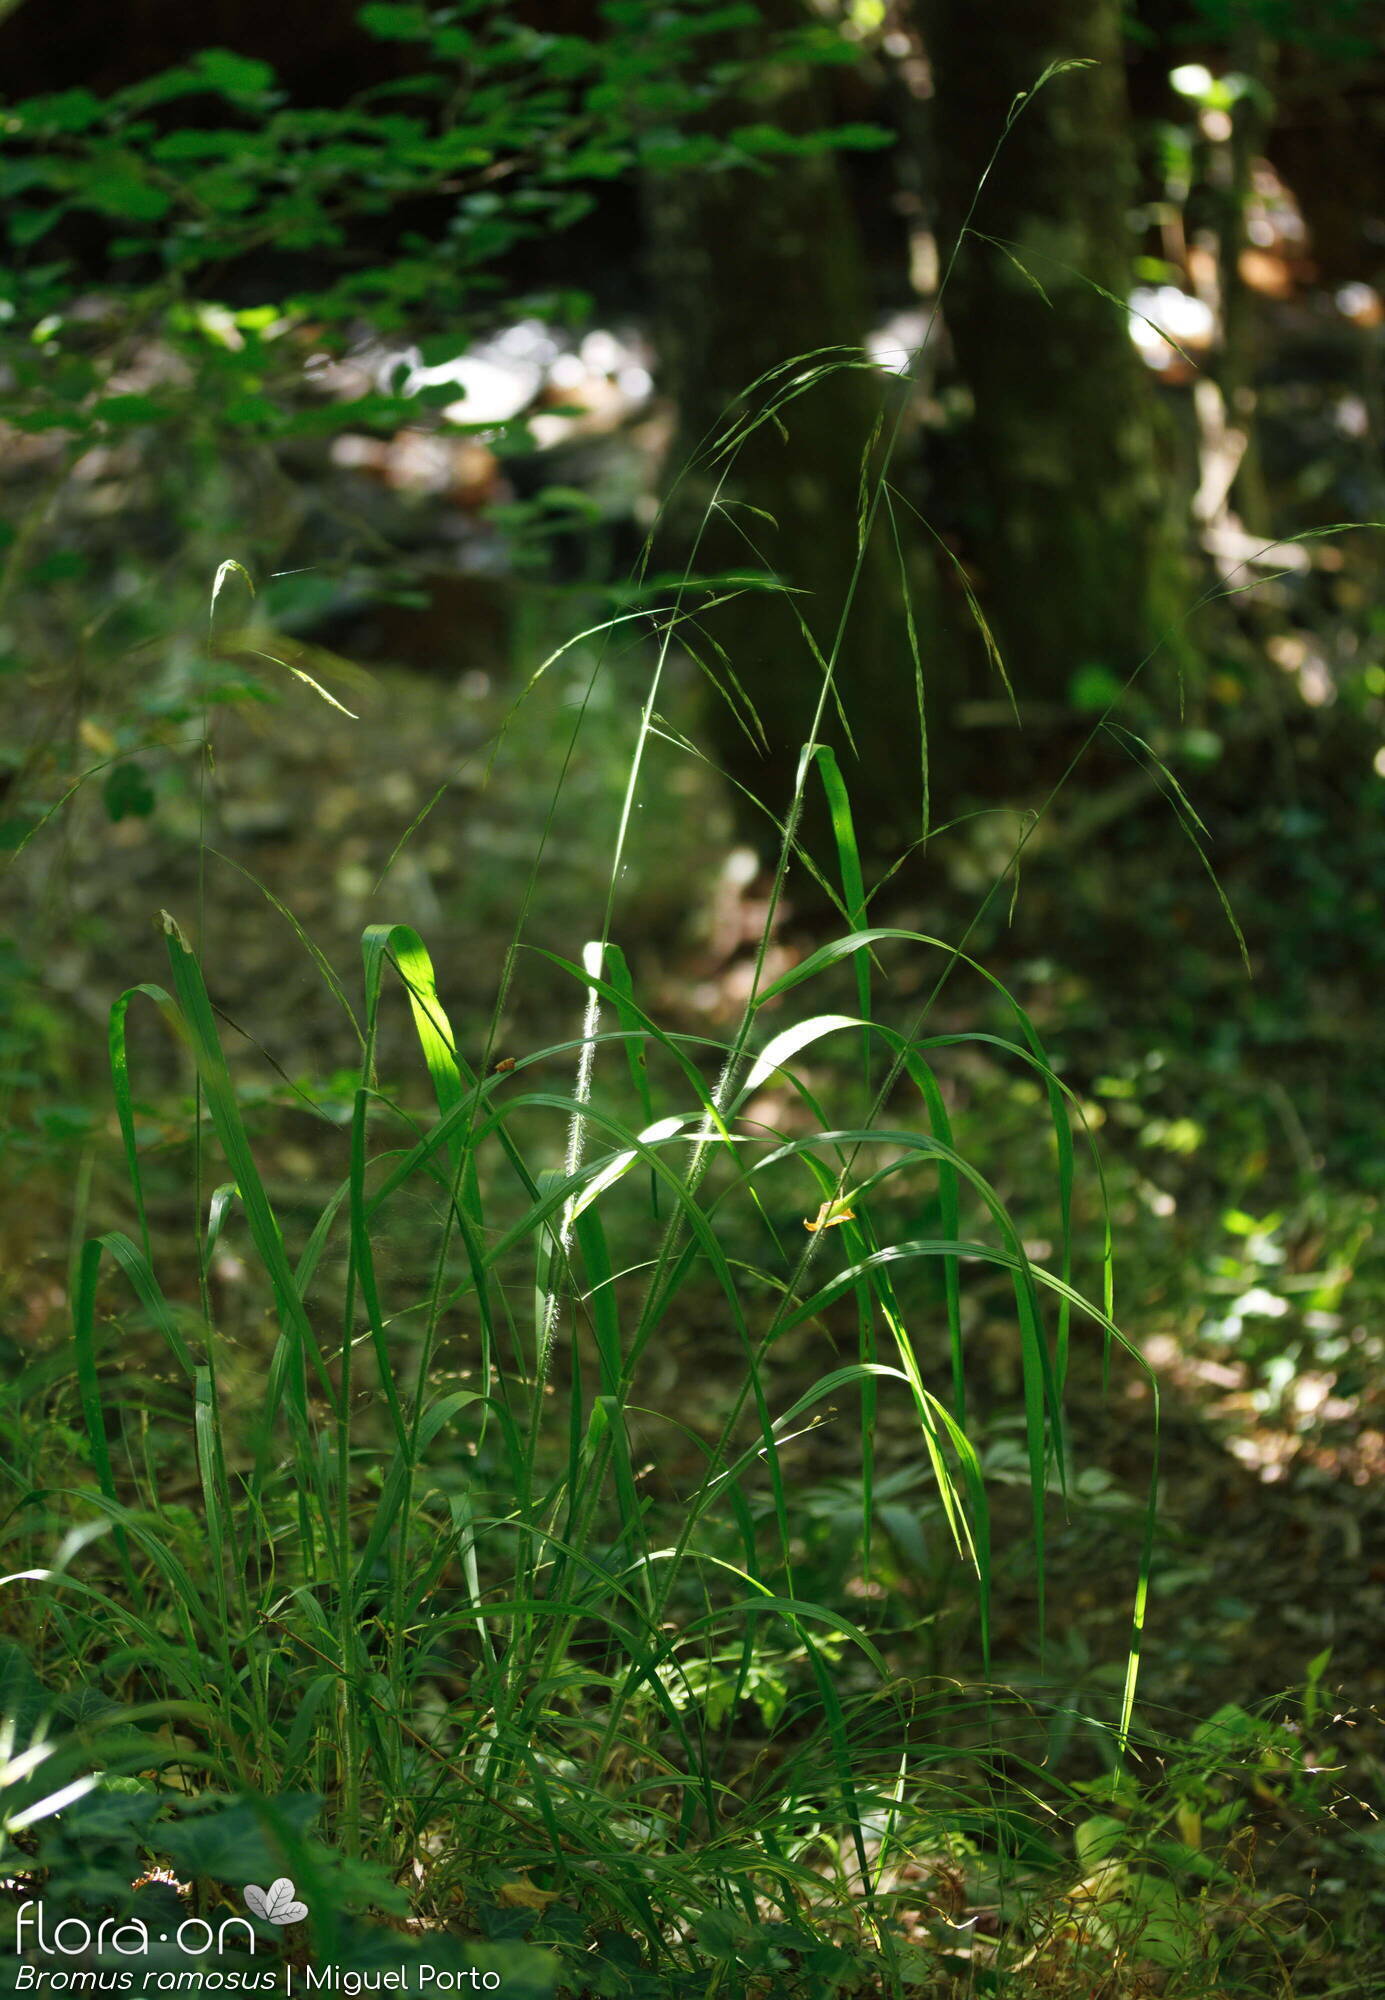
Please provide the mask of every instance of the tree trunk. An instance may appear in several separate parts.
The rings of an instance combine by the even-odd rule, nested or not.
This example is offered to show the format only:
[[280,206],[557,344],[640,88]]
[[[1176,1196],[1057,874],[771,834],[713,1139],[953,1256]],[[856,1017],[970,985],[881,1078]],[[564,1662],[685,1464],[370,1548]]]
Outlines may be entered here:
[[1095,66],[1055,75],[1021,108],[977,203],[971,227],[1007,245],[964,240],[942,305],[961,373],[975,401],[970,436],[978,593],[1020,697],[1063,703],[1080,671],[1099,667],[1122,681],[1182,607],[1153,388],[1134,349],[1121,305],[1131,286],[1134,166],[1122,59],[1119,0],[1008,0],[1003,9],[979,10],[972,0],[918,0],[933,75],[943,261],[959,235],[1017,93],[1032,90],[1048,63],[1075,58]]
[[[681,558],[697,542],[697,573],[767,570],[798,594],[748,591],[707,621],[764,726],[765,743],[752,745],[726,705],[716,701],[709,717],[715,754],[730,777],[783,818],[824,678],[796,622],[800,612],[821,654],[829,655],[857,563],[862,456],[883,413],[887,429],[893,415],[890,382],[872,369],[840,369],[782,407],[782,424],[764,423],[742,448],[719,490],[728,508],[706,515],[726,465],[703,454],[674,494],[669,531]],[[870,327],[870,298],[857,225],[836,157],[776,158],[766,173],[742,166],[650,177],[646,197],[664,384],[678,403],[679,431],[670,469],[675,478],[707,439],[722,430],[738,397],[762,374],[822,348],[858,347]],[[882,853],[919,832],[922,763],[914,683],[894,541],[882,509],[862,562],[835,682],[858,755],[842,752],[843,732],[829,701],[820,734],[838,748],[865,846]],[[826,130],[833,117],[818,75],[778,60],[759,63],[739,102],[717,114],[720,133],[754,122],[800,133]],[[774,848],[774,826],[750,807],[740,813],[746,832],[765,852]],[[771,30],[801,18],[796,0],[766,0],[760,11]],[[814,852],[823,828],[815,774],[808,780]],[[763,407],[763,391],[739,408]],[[916,604],[927,645],[929,619]]]

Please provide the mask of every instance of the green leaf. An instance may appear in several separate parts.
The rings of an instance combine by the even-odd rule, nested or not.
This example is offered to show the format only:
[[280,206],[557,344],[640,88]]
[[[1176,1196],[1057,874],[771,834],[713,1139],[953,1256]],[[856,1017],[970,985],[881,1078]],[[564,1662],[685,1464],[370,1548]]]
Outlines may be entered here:
[[133,762],[118,764],[109,774],[103,786],[103,798],[109,819],[115,823],[127,817],[147,818],[153,811],[156,801],[153,788],[141,767]]
[[81,132],[100,122],[106,113],[107,106],[90,91],[79,87],[67,91],[33,99],[19,105],[15,113],[21,131]]
[[1123,682],[1107,668],[1099,664],[1093,663],[1082,666],[1070,678],[1068,688],[1069,703],[1075,709],[1086,714],[1100,714],[1119,702],[1124,691]]
[[1111,1859],[1121,1851],[1127,1840],[1127,1829],[1123,1822],[1109,1815],[1097,1815],[1077,1825],[1074,1834],[1074,1842],[1079,1863],[1085,1872],[1091,1872],[1101,1863]]
[[277,78],[272,65],[258,59],[245,57],[223,49],[201,51],[194,60],[194,66],[207,87],[233,99],[259,98],[272,89]]
[[562,1961],[555,1952],[547,1952],[538,1944],[516,1944],[508,1940],[494,1944],[462,1944],[458,1953],[463,1969],[478,1975],[471,1983],[492,1993],[497,1988],[487,1974],[498,1973],[498,1988],[506,2000],[552,2000],[552,1993],[562,1970]]
[[85,576],[89,568],[88,558],[80,551],[72,549],[59,549],[51,552],[32,565],[28,574],[31,583],[42,584],[72,580]]
[[[192,1812],[160,1833],[159,1847],[183,1874],[193,1878],[243,1886],[248,1881],[264,1881],[284,1872],[287,1858],[277,1843],[272,1842],[251,1802],[239,1800]],[[320,1814],[321,1798],[307,1794],[284,1796],[272,1801],[276,1813],[298,1836],[306,1835]]]
[[169,195],[146,180],[130,172],[102,172],[94,182],[74,198],[78,206],[95,209],[103,213],[132,220],[157,221],[166,216],[172,204]]
[[239,131],[189,128],[169,133],[156,140],[149,149],[150,156],[158,160],[183,161],[240,156],[246,148],[247,135]]
[[37,241],[60,220],[65,211],[66,204],[61,204],[42,209],[18,209],[10,214],[7,225],[10,238],[18,247],[24,248]]
[[50,1707],[50,1703],[26,1656],[18,1645],[8,1640],[0,1640],[0,1715],[14,1724],[16,1747],[22,1749],[27,1745],[37,1725]]
[[729,135],[731,144],[747,154],[774,156],[801,156],[814,150],[811,141],[800,136],[791,134],[780,127],[762,123],[735,128]]
[[1205,1933],[1197,1903],[1181,1895],[1173,1884],[1155,1875],[1142,1875],[1129,1880],[1121,1900],[1133,1919],[1130,1925],[1118,1924],[1117,1928],[1139,1956],[1162,1969],[1173,1969],[1192,1964],[1199,1953]]
[[400,0],[373,0],[360,9],[357,18],[367,33],[381,40],[411,41],[428,39],[431,31],[426,9],[420,5],[402,4]]
[[46,163],[38,159],[17,159],[9,161],[0,161],[0,199],[8,200],[29,187],[38,186],[48,186],[54,184],[54,179]]
[[898,134],[882,126],[859,122],[849,122],[835,126],[821,136],[831,150],[880,150],[898,144]]
[[222,414],[225,421],[236,426],[253,428],[274,425],[279,415],[278,408],[271,399],[259,394],[247,394],[233,399],[224,406]]
[[146,395],[138,393],[126,393],[101,399],[92,409],[92,416],[107,422],[120,425],[132,425],[157,421],[165,414],[158,402]]
[[117,1781],[107,1780],[67,1808],[45,1836],[45,1845],[56,1845],[55,1834],[66,1844],[77,1846],[88,1857],[98,1849],[134,1845],[162,1810],[163,1799],[150,1788],[138,1787],[131,1789]]
[[1232,1750],[1251,1746],[1273,1735],[1273,1726],[1255,1717],[1236,1703],[1227,1703],[1218,1708],[1213,1715],[1193,1729],[1192,1740],[1195,1744],[1223,1750]]

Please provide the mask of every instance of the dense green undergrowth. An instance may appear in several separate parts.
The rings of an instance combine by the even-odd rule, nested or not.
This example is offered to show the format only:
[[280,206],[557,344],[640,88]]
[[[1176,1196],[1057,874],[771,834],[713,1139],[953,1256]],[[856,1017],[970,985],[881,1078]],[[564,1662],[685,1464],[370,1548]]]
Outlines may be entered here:
[[[189,652],[168,754],[196,766],[181,795],[196,857],[196,906],[162,913],[166,958],[109,1008],[107,1042],[123,1187],[114,1224],[78,1170],[63,1346],[19,1356],[0,1413],[5,1552],[0,1813],[9,1943],[27,1903],[95,1934],[73,1962],[119,1970],[102,1919],[146,1925],[153,1971],[185,1969],[180,1926],[231,1924],[227,1969],[395,1974],[395,1991],[492,1978],[511,1996],[880,1993],[1194,1995],[1368,1992],[1380,1842],[1337,1771],[1345,1732],[1319,1646],[1285,1663],[1277,1702],[1212,1698],[1190,1715],[1140,1705],[1148,1613],[1190,1564],[1160,1485],[1160,1383],[1117,1305],[1121,1245],[1168,1222],[1170,1197],[1124,1158],[1107,1182],[1097,1127],[1133,1118],[1147,1152],[1186,1162],[1203,1128],[1135,1048],[1084,1076],[961,923],[953,938],[874,920],[852,796],[826,738],[848,602],[828,657],[801,631],[820,692],[730,1027],[695,1033],[643,994],[621,890],[656,756],[690,748],[665,714],[672,659],[702,608],[755,582],[692,576],[629,599],[653,660],[612,804],[616,838],[596,911],[571,919],[565,952],[539,946],[531,919],[558,805],[540,807],[485,1030],[456,1027],[419,928],[371,923],[359,972],[329,960],[285,903],[264,912],[311,962],[333,1024],[320,1081],[286,1077],[217,1002],[212,712],[266,691]],[[1265,1316],[1286,1219],[1249,1208],[1253,1175],[1220,1202],[1229,1241],[1195,1259],[1177,1309]],[[851,356],[782,369],[710,454],[715,464]],[[1205,830],[1158,748],[1134,737],[1135,761],[1207,862]],[[582,669],[544,787],[562,799],[603,661]],[[528,985],[571,1026],[535,1047],[503,1039],[508,1005]],[[1365,1207],[1334,1228],[1307,1310],[1330,1314]],[[785,949],[777,920],[791,878],[827,917],[815,945]],[[984,876],[983,915],[1005,910],[1034,817]],[[292,1881],[302,1915],[246,1925],[247,1891]],[[888,472],[861,473],[860,549],[890,510]],[[1092,1427],[1125,1449],[1136,1409],[1138,1480],[1100,1464]],[[26,994],[44,975],[42,939],[1,974]],[[60,1128],[30,1152],[35,1172],[67,1165]],[[19,1025],[35,1042],[62,1040],[36,997]],[[125,770],[149,747],[142,722],[110,761]],[[40,841],[57,808],[22,822],[16,841]],[[107,807],[141,811],[136,778]]]
[[[1283,1991],[1284,1966],[1324,1947],[1308,1908],[1256,1884],[1256,1815],[1312,1822],[1325,1810],[1321,1659],[1288,1718],[1224,1706],[1178,1741],[1133,1720],[1155,1515],[1136,1499],[1116,1576],[1135,1636],[1102,1703],[994,1682],[990,1612],[995,1561],[1029,1569],[1042,1658],[1047,1540],[1102,1490],[1066,1447],[1062,1392],[1072,1366],[1149,1379],[1113,1319],[1113,1256],[1100,1168],[1082,1112],[1026,1011],[978,965],[926,936],[850,922],[865,907],[847,794],[830,752],[814,758],[834,809],[844,933],[758,986],[729,1041],[665,1031],[644,1012],[618,946],[594,941],[578,963],[518,949],[511,968],[570,986],[576,1032],[544,1050],[460,1052],[422,939],[405,925],[366,931],[361,1005],[324,962],[355,1084],[310,1110],[327,1200],[286,1227],[257,1160],[277,1115],[237,1082],[195,952],[175,917],[164,916],[170,984],[136,986],[112,1007],[109,1052],[130,1194],[129,1226],[88,1240],[73,1257],[73,1348],[26,1369],[8,1396],[7,1867],[21,1890],[83,1920],[116,1911],[154,1923],[239,1916],[246,1884],[291,1877],[309,1913],[283,1946],[298,1964],[495,1971],[511,1992],[1074,1990],[1096,1976],[1122,1991]],[[953,1133],[944,1079],[970,1049],[1023,1078],[1049,1187],[1018,1217]],[[143,1015],[163,1020],[197,1079],[184,1160],[196,1264],[150,1231]],[[986,1030],[930,1032],[931,987],[907,1031],[876,1018],[880,972],[917,960],[973,984]],[[969,1360],[964,1302],[978,1278],[1002,1284],[1016,1398],[1012,1428]],[[433,1102],[380,1085],[376,1055],[388,1006],[407,1007]],[[803,1439],[850,1430],[850,1476],[802,1485]],[[922,1574],[953,1602],[924,1674]],[[711,1395],[698,1380],[691,1325],[704,1325]],[[1028,1521],[990,1497],[1019,1485]],[[1075,1722],[1084,1753],[1054,1761]]]

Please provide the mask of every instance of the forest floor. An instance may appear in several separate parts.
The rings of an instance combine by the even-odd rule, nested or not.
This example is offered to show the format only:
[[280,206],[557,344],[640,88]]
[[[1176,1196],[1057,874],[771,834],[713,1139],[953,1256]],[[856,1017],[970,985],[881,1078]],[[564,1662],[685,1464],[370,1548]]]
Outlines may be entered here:
[[[1289,714],[1297,750],[1291,796],[1266,797],[1256,777],[1260,728],[1231,700],[1206,790],[1222,882],[1246,934],[1255,978],[1248,978],[1212,887],[1157,788],[1107,770],[1033,845],[1015,915],[990,919],[969,947],[1016,990],[1098,1132],[1115,1226],[1118,1319],[1161,1387],[1157,1556],[1141,1666],[1144,1713],[1168,1738],[1184,1738],[1228,1704],[1288,1716],[1336,1802],[1334,1847],[1269,1772],[1252,1809],[1268,1881],[1306,1899],[1361,1894],[1379,1911],[1385,1708],[1385,1267],[1375,1233],[1385,1135],[1379,1019],[1362,921],[1376,921],[1385,845],[1368,819],[1369,757],[1349,782],[1323,751],[1324,717]],[[339,1168],[301,1099],[331,1108],[350,1087],[350,1027],[275,901],[291,912],[351,990],[362,927],[385,918],[414,925],[428,942],[459,1038],[480,1059],[523,885],[583,682],[580,662],[511,724],[491,778],[487,758],[511,697],[505,687],[382,670],[353,723],[301,692],[219,717],[203,889],[193,788],[112,826],[85,797],[37,837],[10,889],[17,935],[52,939],[20,1022],[61,1091],[17,1095],[4,1225],[6,1343],[17,1361],[64,1340],[73,1185],[84,1188],[84,1231],[128,1222],[119,1143],[100,1063],[106,1008],[122,989],[163,976],[157,914],[168,908],[200,946],[246,1101],[257,1113],[271,1189],[326,1190]],[[1049,1642],[1039,1657],[1032,1569],[1020,1554],[995,1566],[995,1672],[1027,1702],[1048,1703],[1046,1751],[1057,1768],[1093,1776],[1118,1705],[1155,1434],[1150,1384],[1119,1358],[1105,1380],[1098,1344],[1077,1347],[1067,1393],[1075,1486],[1051,1511]],[[726,1034],[746,996],[763,886],[711,780],[696,764],[656,761],[616,920],[642,1002],[666,1026]],[[525,940],[574,959],[599,918],[609,854],[589,829],[614,825],[624,773],[615,745],[632,710],[619,670],[591,710],[534,882]],[[1046,1174],[1033,1084],[979,1048],[959,1053],[946,1081],[971,1154],[1021,1213]],[[981,1454],[995,1485],[997,1547],[1025,1548],[1016,1358],[1002,1302],[981,1288],[968,1311]],[[175,1260],[187,1217],[184,1077],[171,1044],[144,1025],[132,1035],[155,1228]],[[973,1613],[936,1541],[908,1576],[916,1637],[895,1636],[888,1656],[901,1674],[975,1673]],[[998,863],[988,835],[960,832],[902,879],[891,921],[955,937]],[[493,1046],[506,1056],[576,1035],[571,987],[523,951]],[[719,1352],[736,1364],[713,1310],[660,1365],[693,1425],[716,1421]],[[845,1421],[805,1437],[794,1461],[807,1519],[859,1464],[859,1437]],[[883,1410],[876,1435],[881,1478],[908,1474],[918,1434]],[[958,982],[939,1002],[935,1029],[994,1028],[986,1003]],[[925,989],[926,970],[901,959],[881,1009],[902,1022]],[[772,949],[780,969],[812,947],[789,908]],[[407,1067],[403,1024],[389,1024],[381,1046],[382,1075]],[[238,1320],[234,1261],[221,1270],[228,1324]],[[1096,1209],[1078,1214],[1083,1252],[1095,1245]],[[785,1354],[786,1387],[817,1362]],[[1123,802],[1097,829],[1087,815],[1113,795]]]

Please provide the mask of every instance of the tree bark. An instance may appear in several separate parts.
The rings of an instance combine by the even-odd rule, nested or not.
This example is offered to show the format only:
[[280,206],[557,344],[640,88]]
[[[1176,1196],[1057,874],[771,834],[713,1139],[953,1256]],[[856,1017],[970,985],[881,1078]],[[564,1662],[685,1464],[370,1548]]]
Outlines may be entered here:
[[[673,545],[684,555],[697,540],[696,571],[766,569],[797,594],[748,591],[707,621],[762,722],[766,741],[755,746],[719,700],[709,714],[715,753],[730,778],[783,817],[821,693],[824,674],[798,628],[795,606],[827,657],[857,567],[862,457],[892,396],[886,377],[858,366],[840,370],[794,399],[752,435],[729,469],[704,457],[680,483],[669,514]],[[837,157],[777,159],[766,173],[746,168],[651,177],[645,194],[664,383],[677,402],[679,425],[670,471],[677,476],[758,376],[825,348],[857,348],[871,327],[871,304],[859,233]],[[894,542],[882,509],[861,562],[835,683],[858,754],[842,751],[843,732],[829,700],[820,734],[837,746],[865,845],[882,854],[920,830],[921,760],[914,683]],[[735,105],[721,107],[716,128],[766,122],[793,133],[822,131],[833,119],[820,77],[796,64],[765,62]],[[797,0],[763,0],[764,25],[775,30],[801,17]],[[746,833],[767,852],[774,846],[773,824],[751,807],[740,814]],[[814,852],[823,829],[816,775],[808,779]],[[717,490],[729,509],[706,514]],[[915,605],[928,644],[928,609]],[[927,596],[927,569],[912,584]]]
[[1134,190],[1134,163],[1122,59],[1119,0],[1007,0],[1003,8],[979,8],[973,0],[919,0],[921,23],[934,73],[939,206],[944,260],[959,236],[1016,96],[1032,89],[1049,63],[1072,58],[1094,66],[1056,75],[1022,105],[977,202],[971,227],[1006,244],[964,240],[942,304],[959,370],[975,401],[970,437],[978,592],[1021,700],[1065,701],[1076,673],[1096,666],[1123,680],[1183,606],[1168,496],[1173,482],[1161,462],[1155,392],[1129,337],[1125,312],[1134,248],[1128,213]]

